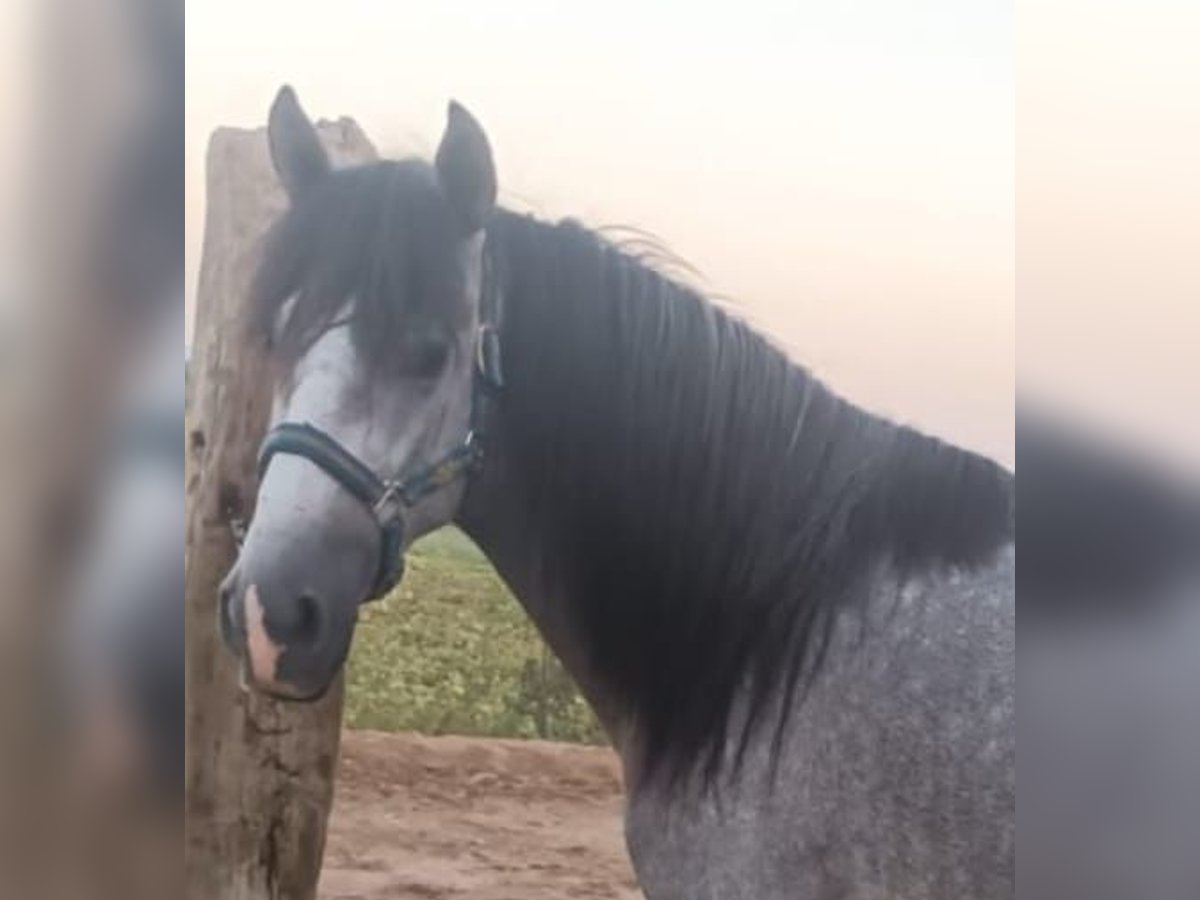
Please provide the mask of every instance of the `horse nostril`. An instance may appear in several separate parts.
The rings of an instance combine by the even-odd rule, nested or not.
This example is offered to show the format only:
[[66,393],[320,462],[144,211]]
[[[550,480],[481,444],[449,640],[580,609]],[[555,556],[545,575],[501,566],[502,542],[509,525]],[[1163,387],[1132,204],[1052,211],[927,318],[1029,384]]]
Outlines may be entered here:
[[312,644],[316,642],[321,630],[321,609],[317,600],[309,594],[302,594],[298,599],[299,609],[295,637],[298,642],[304,644]]
[[267,621],[267,627],[271,637],[286,648],[309,647],[319,642],[323,624],[323,615],[321,605],[317,598],[309,593],[302,593],[296,599],[294,603],[282,608],[269,610]]

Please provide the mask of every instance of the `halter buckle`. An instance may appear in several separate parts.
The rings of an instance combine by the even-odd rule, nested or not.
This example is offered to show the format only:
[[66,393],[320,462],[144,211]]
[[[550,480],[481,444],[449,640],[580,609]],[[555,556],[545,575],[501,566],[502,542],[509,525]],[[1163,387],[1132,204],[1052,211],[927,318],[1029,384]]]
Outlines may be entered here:
[[480,323],[478,330],[478,336],[476,344],[476,360],[477,370],[487,384],[495,388],[503,387],[503,372],[501,362],[501,350],[498,327],[490,323]]
[[382,524],[395,521],[400,518],[402,508],[404,504],[404,488],[402,483],[395,481],[389,481],[385,483],[384,489],[372,506],[372,510],[378,522]]

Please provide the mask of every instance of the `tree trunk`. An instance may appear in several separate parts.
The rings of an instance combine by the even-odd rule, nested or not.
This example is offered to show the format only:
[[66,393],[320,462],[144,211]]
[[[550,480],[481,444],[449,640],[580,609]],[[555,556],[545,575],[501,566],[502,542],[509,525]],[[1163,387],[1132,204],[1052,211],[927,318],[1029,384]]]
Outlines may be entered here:
[[[187,610],[187,897],[192,900],[307,900],[315,897],[333,788],[342,712],[341,683],[316,705],[288,705],[239,691],[235,661],[221,643],[217,626],[217,588],[237,556],[230,521],[249,518],[256,492],[255,455],[267,423],[271,394],[266,361],[244,338],[240,321],[262,234],[286,204],[270,164],[265,131],[218,130],[210,141],[207,164],[207,221],[199,283],[187,416],[187,517],[185,593]],[[354,122],[346,119],[317,126],[336,164],[374,159],[375,150]]]

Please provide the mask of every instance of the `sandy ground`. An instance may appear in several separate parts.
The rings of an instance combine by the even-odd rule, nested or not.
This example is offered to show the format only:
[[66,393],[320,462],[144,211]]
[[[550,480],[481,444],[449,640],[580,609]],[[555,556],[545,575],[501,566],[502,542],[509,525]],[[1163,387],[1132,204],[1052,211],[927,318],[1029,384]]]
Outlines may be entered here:
[[623,843],[620,773],[614,754],[605,750],[553,743],[349,732],[344,736],[341,767],[319,900],[432,900],[543,900],[567,898],[641,899]]

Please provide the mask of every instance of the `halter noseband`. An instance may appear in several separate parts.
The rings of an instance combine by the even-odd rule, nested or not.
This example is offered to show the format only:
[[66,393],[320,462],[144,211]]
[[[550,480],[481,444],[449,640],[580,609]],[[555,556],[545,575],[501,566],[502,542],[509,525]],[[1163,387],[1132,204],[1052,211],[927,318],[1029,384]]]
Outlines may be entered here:
[[279,453],[299,456],[312,462],[371,511],[381,535],[379,565],[367,601],[378,599],[398,583],[403,574],[404,511],[416,505],[422,499],[462,478],[469,478],[483,462],[483,440],[489,417],[489,406],[496,392],[503,386],[499,333],[503,300],[496,278],[492,277],[491,256],[485,244],[480,319],[476,340],[470,423],[465,438],[438,459],[392,479],[384,479],[329,434],[309,423],[280,422],[267,433],[258,453],[258,471],[260,482],[272,458]]

